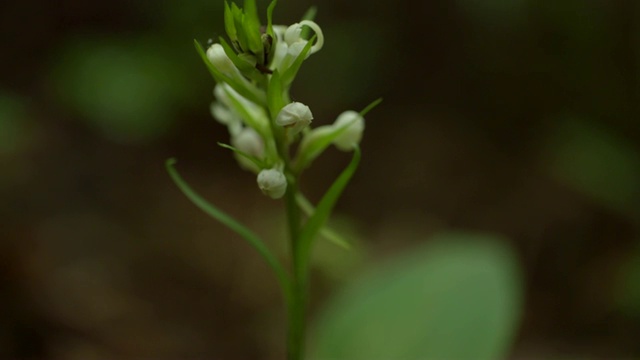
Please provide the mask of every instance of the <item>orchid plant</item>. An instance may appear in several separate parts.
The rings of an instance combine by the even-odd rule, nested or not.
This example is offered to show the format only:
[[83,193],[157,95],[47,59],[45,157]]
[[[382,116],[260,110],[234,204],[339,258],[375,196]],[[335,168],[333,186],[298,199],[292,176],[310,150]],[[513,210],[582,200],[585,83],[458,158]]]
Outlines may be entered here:
[[[272,20],[276,0],[268,6],[266,27],[261,25],[255,0],[245,0],[243,9],[234,4],[225,3],[224,16],[225,29],[229,40],[221,38],[205,50],[196,40],[195,47],[216,83],[213,93],[215,98],[210,109],[213,117],[227,128],[230,135],[229,144],[218,144],[232,152],[241,168],[256,175],[257,189],[272,199],[284,199],[288,226],[288,242],[290,249],[289,266],[284,266],[258,235],[201,197],[183,180],[174,167],[175,159],[169,159],[166,164],[168,172],[176,184],[193,203],[211,216],[236,232],[258,251],[274,272],[282,289],[288,314],[288,334],[287,351],[289,360],[298,360],[304,358],[306,305],[308,301],[310,257],[315,239],[320,235],[348,249],[348,242],[325,225],[334,206],[356,170],[361,157],[359,145],[365,127],[364,116],[382,100],[376,100],[359,112],[346,110],[330,125],[311,127],[314,117],[309,105],[291,100],[290,89],[303,62],[322,49],[325,40],[321,27],[312,20],[315,11],[309,11],[302,20],[289,26],[275,25]],[[353,153],[351,161],[333,183],[315,206],[302,193],[299,185],[302,173],[331,145],[343,151]]]

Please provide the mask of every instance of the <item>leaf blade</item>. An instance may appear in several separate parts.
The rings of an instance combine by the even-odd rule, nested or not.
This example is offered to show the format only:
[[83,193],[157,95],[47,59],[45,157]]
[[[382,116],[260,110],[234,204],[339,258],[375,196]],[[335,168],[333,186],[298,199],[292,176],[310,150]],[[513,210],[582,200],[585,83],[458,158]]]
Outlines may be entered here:
[[387,262],[374,268],[363,276],[350,283],[338,296],[334,297],[316,322],[311,359],[351,359],[355,360],[398,359],[431,359],[488,360],[505,358],[513,341],[520,321],[522,309],[522,276],[516,253],[501,236],[472,233],[441,233]]
[[259,253],[275,273],[277,278],[285,293],[288,293],[289,285],[289,281],[288,276],[281,264],[257,234],[256,234],[229,215],[208,202],[192,189],[180,175],[174,166],[176,162],[175,158],[171,158],[166,161],[165,165],[166,169],[174,183],[185,196],[195,205],[208,215],[234,231]]
[[[328,227],[326,225],[320,229],[319,233],[326,239],[345,250],[351,250],[351,244],[339,234]],[[312,216],[315,211],[315,209],[309,200],[299,191],[296,196],[296,201],[298,205],[307,216]]]
[[361,157],[360,149],[357,146],[351,161],[333,183],[319,202],[315,212],[306,222],[301,231],[296,256],[300,259],[297,271],[295,272],[305,274],[308,272],[308,266],[310,254],[314,238],[326,222],[330,215],[334,206],[345,188],[354,174],[359,164]]

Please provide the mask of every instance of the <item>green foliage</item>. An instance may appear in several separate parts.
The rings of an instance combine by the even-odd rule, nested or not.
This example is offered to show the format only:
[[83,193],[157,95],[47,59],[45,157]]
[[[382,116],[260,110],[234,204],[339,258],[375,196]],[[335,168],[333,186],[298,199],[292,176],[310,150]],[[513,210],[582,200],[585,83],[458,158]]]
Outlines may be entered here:
[[267,9],[267,34],[268,34],[275,38],[275,34],[273,30],[273,12],[277,3],[277,0],[273,0],[270,4]]
[[621,311],[632,317],[640,319],[640,249],[637,249],[627,261],[621,267],[618,275],[616,293],[616,304]]
[[218,142],[219,146],[227,149],[232,151],[238,155],[250,161],[255,164],[258,168],[262,168],[266,167],[266,164],[261,161],[261,160],[234,147],[230,145]]
[[302,229],[298,240],[296,257],[299,259],[298,268],[295,272],[305,274],[308,270],[308,263],[313,242],[319,230],[324,226],[332,211],[335,204],[358,167],[361,156],[360,149],[356,148],[351,161],[349,164],[338,177],[324,195],[318,204],[314,213],[307,221]]
[[605,128],[578,118],[568,117],[561,119],[554,132],[549,138],[547,144],[547,150],[548,156],[546,164],[553,175],[573,188],[607,206],[624,213],[634,209],[640,197],[640,154],[620,136],[613,134]]
[[248,49],[260,58],[263,52],[263,47],[260,32],[260,26],[261,26],[256,5],[255,0],[245,0],[244,5],[244,9],[243,28],[246,32],[248,42],[246,49]]
[[281,78],[278,70],[274,70],[274,71],[269,82],[269,87],[267,93],[267,100],[270,114],[271,118],[275,119],[280,111],[286,104],[284,97],[284,91]]
[[[334,140],[348,129],[357,119],[352,120],[354,121],[341,125],[343,126],[322,126],[313,130],[313,136],[309,136],[304,138],[300,146],[299,154],[295,162],[295,167],[296,171],[300,172],[310,165],[312,161],[318,157],[327,148],[331,145]],[[382,102],[382,98],[379,98],[365,107],[360,113],[363,116]]]
[[[349,129],[351,123],[332,126],[328,133],[307,131],[303,131],[303,137],[317,137],[307,150],[302,144],[298,150],[299,157],[306,161],[293,163],[291,146],[298,138],[298,132],[309,125],[312,116],[309,107],[301,103],[291,103],[290,88],[302,64],[310,54],[322,48],[324,38],[321,28],[311,21],[303,24],[316,32],[309,41],[295,33],[303,30],[301,24],[295,24],[286,34],[288,43],[281,43],[283,34],[275,34],[273,27],[273,10],[277,1],[272,1],[267,10],[267,26],[265,35],[260,34],[260,25],[255,0],[245,0],[244,10],[233,4],[225,4],[225,28],[231,40],[231,44],[220,38],[223,54],[217,44],[208,54],[196,40],[195,47],[216,83],[229,85],[223,88],[227,96],[215,90],[219,120],[229,126],[232,146],[221,144],[239,157],[256,165],[258,187],[267,195],[274,199],[285,197],[285,202],[292,258],[289,274],[285,273],[277,260],[256,235],[193,192],[172,167],[172,159],[167,164],[167,168],[175,182],[192,202],[211,216],[236,231],[260,253],[276,272],[285,292],[289,317],[288,360],[302,360],[304,351],[306,305],[312,245],[318,233],[346,248],[349,244],[325,226],[337,201],[358,167],[361,155],[357,146],[363,127],[355,129],[354,152],[352,160],[329,188],[315,209],[299,190],[300,172],[338,136]],[[262,139],[233,142],[240,136],[236,130],[247,127],[256,131]],[[293,120],[284,127],[278,117],[284,107],[290,105],[293,110],[285,114]],[[363,111],[366,112],[378,104],[379,99]],[[290,124],[294,129],[291,133],[285,130]],[[308,217],[304,224],[301,209]],[[257,153],[259,157],[250,156],[248,152]],[[279,56],[274,56],[278,44]],[[354,121],[363,121],[359,116]]]
[[261,75],[255,67],[255,63],[242,59],[235,52],[232,48],[223,37],[219,37],[219,42],[224,49],[226,54],[238,69],[244,74],[252,80],[257,81],[262,81]]
[[[320,231],[320,235],[336,245],[348,250],[352,247],[351,246],[348,241],[339,234],[327,227],[323,227]],[[316,211],[311,203],[301,192],[296,195],[296,201],[301,210],[308,216],[312,216]]]
[[306,44],[304,48],[291,65],[284,73],[282,77],[283,88],[284,87],[288,89],[291,85],[297,74],[302,64],[314,43],[316,36],[314,35],[310,41]]
[[361,110],[359,114],[363,117],[369,112],[380,104],[383,100],[382,98],[378,98],[368,105],[362,110]]
[[263,46],[260,31],[260,21],[255,0],[246,0],[244,3],[244,9],[239,8],[234,2],[230,6],[225,1],[224,21],[227,34],[238,51],[242,53],[251,53],[261,59],[263,52]]
[[311,359],[357,360],[396,359],[421,359],[491,360],[505,358],[519,320],[522,293],[519,270],[513,253],[501,239],[492,236],[458,233],[446,233],[434,237],[431,242],[416,248],[354,282],[333,299],[316,326],[315,345]]
[[207,214],[224,225],[236,232],[262,256],[275,273],[285,294],[288,294],[288,276],[277,259],[266,246],[261,238],[246,227],[230,216],[205,200],[190,187],[182,178],[174,167],[176,159],[168,159],[166,163],[166,168],[174,182],[189,200]]
[[154,138],[165,133],[173,121],[177,103],[187,94],[187,77],[175,60],[175,55],[170,53],[152,39],[126,40],[119,40],[100,38],[88,38],[80,40],[72,41],[64,47],[53,69],[52,77],[56,95],[60,101],[75,113],[91,127],[97,129],[107,137],[119,141],[135,142]]
[[262,122],[255,118],[251,111],[248,110],[231,92],[226,89],[224,89],[230,102],[232,107],[236,112],[242,116],[246,123],[257,132],[265,139],[271,137],[271,129],[269,125]]
[[229,38],[230,38],[232,42],[237,42],[238,38],[234,20],[234,14],[231,9],[228,2],[226,0],[225,2],[224,19],[225,25],[225,29]]
[[0,155],[16,153],[26,148],[28,144],[34,136],[32,128],[29,123],[26,106],[22,98],[0,92]]

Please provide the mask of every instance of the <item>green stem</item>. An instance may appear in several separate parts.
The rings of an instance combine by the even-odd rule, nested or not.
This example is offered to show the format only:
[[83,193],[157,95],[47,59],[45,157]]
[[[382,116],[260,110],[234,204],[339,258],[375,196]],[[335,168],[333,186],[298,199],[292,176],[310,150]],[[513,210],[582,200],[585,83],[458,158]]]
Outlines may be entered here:
[[291,176],[286,195],[286,205],[289,230],[293,273],[291,280],[288,309],[289,313],[288,344],[288,360],[301,360],[304,358],[305,338],[305,324],[307,296],[307,287],[306,272],[297,271],[299,268],[301,259],[295,255],[300,253],[298,249],[300,232],[300,210],[296,201],[298,190],[295,176],[291,174]]

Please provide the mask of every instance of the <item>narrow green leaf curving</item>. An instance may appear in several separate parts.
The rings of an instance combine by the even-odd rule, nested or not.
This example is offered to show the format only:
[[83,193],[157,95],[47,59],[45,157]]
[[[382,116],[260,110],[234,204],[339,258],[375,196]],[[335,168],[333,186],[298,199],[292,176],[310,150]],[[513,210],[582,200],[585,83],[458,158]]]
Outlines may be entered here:
[[[351,246],[347,240],[339,234],[330,228],[325,226],[320,229],[320,235],[331,242],[340,247],[346,250],[350,250]],[[299,191],[296,195],[296,201],[301,210],[308,216],[312,216],[316,211],[311,202]]]
[[316,35],[314,35],[308,42],[298,56],[293,62],[289,68],[285,70],[285,71],[282,75],[282,83],[284,87],[288,89],[295,78],[302,64],[310,50],[313,44],[316,39]]
[[324,225],[329,217],[335,204],[355,172],[359,164],[361,157],[361,153],[359,147],[355,147],[354,154],[350,163],[337,178],[321,199],[313,215],[306,222],[301,231],[296,255],[299,260],[298,267],[295,271],[304,275],[304,279],[309,270],[308,265],[310,253],[314,239],[319,231]]
[[289,294],[289,277],[278,260],[259,237],[259,236],[240,223],[229,215],[208,202],[192,189],[180,175],[174,166],[176,162],[175,158],[171,158],[166,161],[166,169],[174,182],[187,198],[195,205],[207,214],[229,228],[237,233],[253,247],[265,260],[274,272],[285,294]]
[[262,161],[256,157],[251,155],[236,148],[230,145],[224,143],[218,142],[217,144],[221,147],[232,151],[240,156],[241,156],[247,159],[253,163],[259,168],[261,169],[266,167],[266,164]]
[[360,116],[364,117],[367,113],[380,104],[383,100],[383,98],[378,98],[365,107],[364,109],[359,112]]

